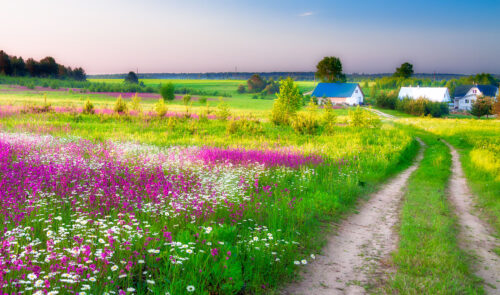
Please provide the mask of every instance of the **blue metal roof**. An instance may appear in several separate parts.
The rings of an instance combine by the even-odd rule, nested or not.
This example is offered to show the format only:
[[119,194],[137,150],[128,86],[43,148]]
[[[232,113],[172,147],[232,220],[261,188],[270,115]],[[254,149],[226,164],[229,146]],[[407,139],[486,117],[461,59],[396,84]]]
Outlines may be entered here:
[[358,84],[354,83],[319,83],[313,91],[312,96],[317,97],[351,97]]

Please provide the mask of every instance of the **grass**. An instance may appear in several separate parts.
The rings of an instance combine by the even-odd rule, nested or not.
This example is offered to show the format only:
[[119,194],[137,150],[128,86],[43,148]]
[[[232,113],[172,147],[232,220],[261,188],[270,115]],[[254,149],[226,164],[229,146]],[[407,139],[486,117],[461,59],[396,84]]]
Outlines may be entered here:
[[446,189],[450,176],[451,156],[448,148],[434,136],[425,135],[421,133],[421,137],[428,146],[424,152],[424,158],[419,167],[410,177],[402,206],[399,248],[393,256],[393,262],[397,270],[390,279],[386,288],[386,293],[413,294],[484,294],[482,287],[469,269],[469,256],[458,247],[456,220],[446,196]]

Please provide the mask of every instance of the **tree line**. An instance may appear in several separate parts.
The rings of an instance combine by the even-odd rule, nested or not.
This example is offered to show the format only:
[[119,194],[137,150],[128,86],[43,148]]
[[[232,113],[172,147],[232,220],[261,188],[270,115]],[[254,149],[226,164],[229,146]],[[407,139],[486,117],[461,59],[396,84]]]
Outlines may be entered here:
[[71,79],[79,81],[86,81],[86,74],[83,68],[79,67],[75,68],[67,67],[56,62],[54,58],[49,56],[37,61],[32,58],[28,58],[25,62],[21,56],[18,57],[9,55],[1,49],[0,52],[0,75],[12,76],[17,77],[22,77],[26,76],[42,78],[65,79]]

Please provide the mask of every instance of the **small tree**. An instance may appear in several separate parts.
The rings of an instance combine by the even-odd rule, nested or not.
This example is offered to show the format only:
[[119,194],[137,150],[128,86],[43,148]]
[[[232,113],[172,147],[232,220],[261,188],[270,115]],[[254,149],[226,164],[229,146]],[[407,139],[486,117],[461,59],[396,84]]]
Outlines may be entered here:
[[278,125],[282,123],[286,125],[290,123],[290,118],[301,108],[302,102],[302,96],[297,85],[294,82],[290,77],[280,82],[280,90],[274,103],[271,115],[271,121]]
[[316,77],[325,82],[345,82],[346,80],[345,74],[343,72],[342,64],[339,58],[335,57],[325,57],[317,64],[316,69],[317,67]]
[[83,112],[83,113],[88,114],[93,114],[94,112],[94,106],[88,98],[84,105]]
[[329,134],[333,133],[336,125],[337,117],[333,110],[331,106],[331,104],[326,104],[324,108],[325,112],[321,118],[321,124],[323,127],[325,132]]
[[131,71],[130,71],[125,78],[125,80],[124,80],[126,83],[137,84],[139,83],[139,80],[135,72]]
[[165,116],[166,112],[167,114],[168,109],[163,99],[161,97],[155,105],[155,111],[158,116],[161,117]]
[[116,101],[114,107],[114,111],[119,114],[123,114],[127,112],[128,110],[128,108],[126,102],[123,100],[121,95],[120,94]]
[[220,120],[225,121],[231,116],[229,105],[224,101],[222,97],[219,97],[219,103],[217,107],[216,113],[216,117]]
[[166,83],[168,84],[162,85],[162,87],[160,89],[160,93],[163,99],[169,101],[171,101],[175,99],[175,92],[174,94],[175,89],[174,84],[170,82]]
[[187,94],[183,96],[183,103],[186,107],[191,101],[191,95]]
[[237,89],[237,92],[241,94],[246,92],[245,86],[242,84],[240,84]]
[[499,94],[496,98],[496,102],[494,102],[493,107],[493,113],[497,115],[497,119],[500,119],[500,92]]
[[410,78],[413,74],[414,73],[413,69],[413,65],[407,62],[405,63],[403,63],[400,67],[396,68],[396,70],[393,76],[395,77],[406,78],[404,79]]
[[131,109],[137,112],[141,112],[142,110],[142,108],[140,104],[141,102],[141,98],[137,95],[139,94],[135,93],[131,100]]
[[261,76],[257,74],[254,74],[251,78],[247,80],[248,90],[248,92],[256,93],[261,92],[265,88],[267,84],[265,80],[261,78]]
[[470,113],[475,116],[479,118],[482,116],[486,115],[486,116],[494,114],[493,113],[493,103],[492,98],[489,97],[479,96],[473,104]]

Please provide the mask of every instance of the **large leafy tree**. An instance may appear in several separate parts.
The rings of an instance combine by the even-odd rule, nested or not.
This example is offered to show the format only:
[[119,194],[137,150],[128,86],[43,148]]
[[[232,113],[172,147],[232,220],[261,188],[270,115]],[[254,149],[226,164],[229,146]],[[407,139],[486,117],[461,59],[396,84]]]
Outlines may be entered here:
[[481,96],[476,99],[472,106],[471,111],[470,113],[475,116],[479,118],[482,116],[487,115],[485,116],[492,115],[493,113],[493,99],[489,97],[487,97]]
[[400,67],[396,68],[396,70],[393,76],[395,77],[404,78],[409,78],[414,74],[413,65],[407,62],[404,62]]
[[260,92],[265,89],[265,88],[267,84],[265,80],[261,78],[261,76],[257,74],[254,74],[247,82],[248,87],[248,91],[251,92],[255,93],[256,92]]
[[48,56],[40,60],[39,64],[40,66],[40,72],[41,76],[48,77],[57,77],[59,70],[58,65],[53,57]]
[[131,71],[130,71],[125,78],[125,82],[134,84],[138,84],[139,82],[139,80],[135,72]]
[[0,74],[11,75],[12,75],[12,68],[11,61],[8,55],[2,50],[0,50]]
[[173,83],[170,82],[166,84],[161,86],[160,91],[160,93],[163,99],[166,100],[171,101],[175,99],[175,87]]
[[326,82],[346,82],[346,77],[343,71],[342,64],[339,58],[335,57],[324,57],[317,65],[316,77],[320,79],[321,81]]

